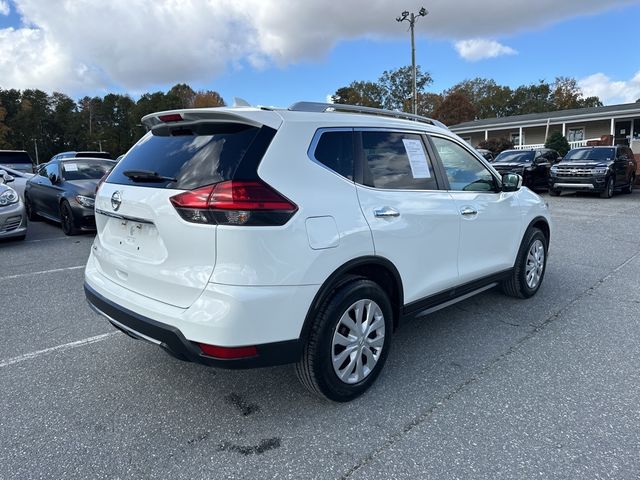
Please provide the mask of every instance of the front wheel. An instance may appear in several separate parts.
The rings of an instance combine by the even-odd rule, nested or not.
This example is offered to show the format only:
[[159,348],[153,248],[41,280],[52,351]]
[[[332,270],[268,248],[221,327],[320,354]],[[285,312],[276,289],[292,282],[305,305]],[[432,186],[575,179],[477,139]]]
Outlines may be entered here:
[[612,197],[614,193],[614,181],[613,177],[609,177],[609,178],[606,183],[605,189],[600,193],[600,197],[603,198],[608,198],[606,199],[612,198]]
[[76,235],[79,231],[75,224],[75,222],[71,208],[67,201],[63,201],[60,208],[60,214],[61,226],[64,233],[68,236]]
[[510,296],[521,298],[529,298],[535,295],[543,281],[546,268],[548,245],[546,238],[540,229],[536,228],[531,228],[526,232],[521,245],[512,274],[502,285],[504,293]]
[[33,222],[38,221],[39,217],[35,211],[34,212],[33,206],[31,200],[28,196],[25,195],[25,202],[24,200],[26,214],[28,221]]
[[312,393],[333,401],[344,402],[354,399],[366,391],[375,381],[383,367],[390,348],[390,338],[393,326],[391,304],[387,295],[375,282],[365,279],[356,279],[345,284],[335,291],[325,300],[312,324],[311,331],[301,359],[296,366],[296,373],[303,385]]

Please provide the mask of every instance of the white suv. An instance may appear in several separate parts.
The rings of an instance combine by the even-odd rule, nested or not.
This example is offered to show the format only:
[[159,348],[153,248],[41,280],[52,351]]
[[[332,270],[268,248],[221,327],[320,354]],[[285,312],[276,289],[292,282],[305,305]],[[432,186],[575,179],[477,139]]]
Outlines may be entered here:
[[349,401],[362,393],[375,381],[390,350],[392,333],[403,318],[432,311],[500,284],[508,295],[524,298],[535,295],[544,277],[551,224],[545,201],[521,185],[521,178],[513,173],[501,177],[476,151],[437,122],[409,114],[341,105],[298,103],[287,109],[242,107],[171,111],[144,116],[143,123],[151,130],[133,147],[99,187],[95,201],[97,234],[86,269],[85,293],[91,306],[125,334],[157,344],[178,358],[218,367],[241,368],[296,363],[299,378],[309,390],[335,401]]

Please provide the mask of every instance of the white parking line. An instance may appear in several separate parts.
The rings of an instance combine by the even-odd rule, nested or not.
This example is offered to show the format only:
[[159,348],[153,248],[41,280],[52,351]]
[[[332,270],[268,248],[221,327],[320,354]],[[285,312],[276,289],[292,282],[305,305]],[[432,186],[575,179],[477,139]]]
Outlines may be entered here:
[[57,346],[25,354],[5,360],[0,361],[0,368],[18,363],[44,355],[50,354],[50,353],[63,351],[99,342],[107,339],[115,335],[119,334],[119,332],[112,332],[95,336]]
[[0,277],[0,280],[7,280],[26,277],[38,275],[67,271],[76,270],[85,268],[85,265],[76,266],[54,269],[49,270],[34,272],[28,272],[30,273],[12,275],[4,277]]

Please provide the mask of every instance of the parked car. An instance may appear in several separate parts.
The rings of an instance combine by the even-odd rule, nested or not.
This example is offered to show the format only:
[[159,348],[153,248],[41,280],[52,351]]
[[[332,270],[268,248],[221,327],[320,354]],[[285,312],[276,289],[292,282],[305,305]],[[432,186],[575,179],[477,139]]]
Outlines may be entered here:
[[602,198],[611,198],[616,190],[620,190],[625,193],[632,193],[635,184],[637,163],[631,149],[626,146],[597,146],[571,149],[561,162],[551,168],[551,176],[549,182],[550,195],[558,196],[562,191],[583,191],[599,193]]
[[547,190],[549,183],[549,172],[552,165],[557,162],[560,156],[557,151],[551,149],[541,148],[542,149],[520,150],[505,150],[498,155],[492,165],[499,173],[517,173],[523,177],[523,184],[533,190]]
[[500,284],[508,295],[524,298],[534,296],[543,281],[552,221],[544,201],[529,189],[520,188],[522,177],[511,173],[501,177],[474,149],[438,122],[398,112],[351,106],[302,102],[287,109],[227,108],[182,110],[146,115],[141,122],[151,130],[132,148],[99,187],[95,198],[97,233],[85,271],[85,293],[91,306],[125,334],[154,343],[181,359],[229,369],[295,363],[298,377],[311,392],[335,401],[349,401],[362,393],[375,381],[390,350],[392,333],[402,318],[427,313]]
[[60,223],[63,231],[67,235],[74,235],[83,230],[95,230],[94,203],[95,193],[98,182],[116,163],[111,160],[88,158],[73,158],[52,161],[40,167],[34,177],[28,180],[25,191],[25,204],[29,220],[33,221],[41,217]]
[[0,239],[5,239],[9,238],[22,240],[26,237],[27,227],[27,220],[24,205],[18,193],[7,184],[14,182],[14,177],[5,171],[0,169]]
[[67,151],[56,154],[52,157],[50,161],[61,160],[71,158],[95,158],[112,159],[111,155],[107,152],[97,151]]
[[0,150],[0,164],[18,171],[33,173],[34,169],[34,166],[31,158],[26,151],[14,150]]
[[492,162],[496,159],[492,151],[486,149],[482,149],[478,148],[476,149],[487,161]]
[[0,165],[0,170],[3,170],[12,176],[13,176],[14,180],[11,186],[14,190],[18,192],[22,199],[24,200],[24,190],[26,186],[26,181],[30,178],[35,174],[26,172],[13,169],[4,165]]

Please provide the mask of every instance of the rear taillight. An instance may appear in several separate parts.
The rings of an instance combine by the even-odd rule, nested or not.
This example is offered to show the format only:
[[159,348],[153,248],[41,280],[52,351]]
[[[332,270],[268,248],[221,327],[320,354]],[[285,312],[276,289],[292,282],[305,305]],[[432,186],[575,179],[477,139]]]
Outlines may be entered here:
[[171,202],[183,219],[193,223],[228,225],[259,226],[276,226],[285,224],[297,210],[297,206],[268,185],[261,181],[244,181],[230,180],[179,194],[170,198]]

